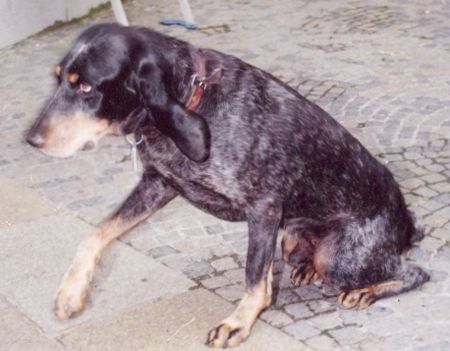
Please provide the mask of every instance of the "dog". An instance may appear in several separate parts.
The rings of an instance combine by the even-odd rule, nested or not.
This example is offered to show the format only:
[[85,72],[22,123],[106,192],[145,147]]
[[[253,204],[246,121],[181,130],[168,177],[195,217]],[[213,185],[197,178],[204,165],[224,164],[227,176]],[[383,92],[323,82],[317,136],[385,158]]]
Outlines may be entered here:
[[282,246],[284,260],[293,267],[292,279],[295,284],[307,284],[318,277],[340,291],[339,300],[344,307],[366,307],[377,299],[412,289],[427,281],[430,276],[420,268],[405,263],[400,256],[421,234],[390,171],[380,163],[343,127],[327,113],[273,76],[234,57],[213,50],[197,48],[185,42],[142,27],[126,27],[116,24],[99,24],[86,29],[55,68],[57,88],[26,136],[28,143],[47,154],[58,157],[72,156],[79,150],[92,149],[105,134],[121,135],[134,134],[143,168],[142,179],[118,210],[78,247],[73,263],[63,278],[56,297],[55,312],[58,319],[66,319],[82,310],[96,266],[106,246],[179,195],[195,206],[221,219],[232,221],[247,221],[249,242],[245,272],[245,292],[235,311],[207,334],[207,345],[214,347],[235,347],[247,338],[258,315],[272,302],[272,270],[278,232],[284,231]]

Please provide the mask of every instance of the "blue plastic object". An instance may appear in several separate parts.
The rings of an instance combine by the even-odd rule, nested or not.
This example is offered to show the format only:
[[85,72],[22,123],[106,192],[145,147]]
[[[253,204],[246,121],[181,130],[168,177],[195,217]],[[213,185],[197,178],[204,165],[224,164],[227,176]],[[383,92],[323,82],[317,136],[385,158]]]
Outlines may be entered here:
[[161,20],[159,23],[163,25],[179,25],[184,27],[187,29],[194,30],[198,28],[196,24],[192,23],[188,23],[185,21],[181,19],[163,19],[165,20]]

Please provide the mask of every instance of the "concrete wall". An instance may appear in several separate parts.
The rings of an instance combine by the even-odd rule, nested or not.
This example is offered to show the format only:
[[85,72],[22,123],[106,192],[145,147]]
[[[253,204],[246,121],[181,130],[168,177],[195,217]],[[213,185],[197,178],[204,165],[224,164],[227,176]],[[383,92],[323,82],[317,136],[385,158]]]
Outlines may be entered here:
[[106,0],[0,0],[0,48],[17,42],[55,23],[55,21],[67,21],[84,15],[88,13],[90,9],[108,1]]

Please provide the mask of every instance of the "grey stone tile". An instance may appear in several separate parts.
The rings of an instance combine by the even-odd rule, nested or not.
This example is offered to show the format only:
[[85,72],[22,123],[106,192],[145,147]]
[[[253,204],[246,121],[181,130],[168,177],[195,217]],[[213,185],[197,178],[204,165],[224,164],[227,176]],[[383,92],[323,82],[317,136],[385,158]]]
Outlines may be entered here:
[[318,329],[311,325],[306,321],[304,321],[300,320],[300,321],[294,323],[287,326],[287,327],[283,328],[284,331],[291,335],[295,338],[302,341],[320,334],[320,329]]
[[329,332],[337,342],[341,345],[352,345],[359,342],[363,341],[367,337],[367,333],[364,328],[351,326],[346,327],[334,330],[330,330]]
[[313,349],[321,351],[327,351],[332,350],[339,349],[339,345],[330,337],[326,335],[319,335],[309,339],[306,341],[307,345],[312,347]]
[[2,200],[0,203],[0,228],[7,228],[21,222],[34,220],[43,216],[49,215],[61,210],[57,206],[46,200],[36,192],[28,189],[5,177],[0,175],[0,197]]
[[42,334],[38,327],[31,322],[15,308],[8,304],[4,303],[0,300],[0,312],[1,316],[0,321],[0,339],[1,341],[0,350],[26,350],[55,351],[64,350],[63,346],[61,345],[55,340]]
[[232,257],[225,257],[211,262],[211,265],[219,272],[233,269],[238,268],[238,266]]
[[[210,350],[204,343],[208,331],[219,324],[219,322],[233,311],[234,306],[221,299],[216,295],[203,289],[198,289],[153,302],[144,304],[134,309],[100,322],[83,325],[66,332],[59,337],[62,344],[69,349],[84,350],[142,350],[148,349],[150,344],[153,351],[179,351]],[[309,350],[305,346],[291,337],[259,320],[253,329],[250,338],[238,349],[244,351],[270,350],[281,349],[288,351]]]
[[343,321],[339,316],[338,312],[334,312],[330,313],[322,314],[316,316],[313,318],[309,319],[309,323],[321,330],[335,329],[335,328],[344,326],[343,325]]
[[242,285],[236,284],[238,285],[233,285],[217,289],[215,292],[228,301],[233,302],[235,302],[239,300],[243,297],[244,292],[244,288]]
[[293,322],[293,319],[285,313],[281,311],[277,310],[270,310],[270,309],[263,312],[260,317],[261,319],[278,328],[283,327]]
[[226,286],[231,284],[233,282],[223,276],[216,276],[214,277],[208,278],[201,281],[201,283],[205,288],[210,289],[214,289]]
[[293,316],[293,318],[298,319],[302,319],[313,316],[314,314],[308,307],[305,303],[293,303],[295,304],[290,304],[285,306],[284,309],[289,315]]
[[3,258],[0,263],[0,292],[43,330],[50,333],[56,332],[86,321],[104,318],[124,309],[164,296],[168,296],[185,291],[196,284],[175,271],[167,268],[147,257],[120,243],[115,243],[106,251],[99,270],[94,282],[89,304],[79,317],[63,322],[56,321],[52,312],[54,296],[59,283],[65,271],[69,266],[78,245],[82,239],[93,232],[93,228],[80,220],[66,215],[53,215],[31,222],[21,223],[0,231],[2,246]]

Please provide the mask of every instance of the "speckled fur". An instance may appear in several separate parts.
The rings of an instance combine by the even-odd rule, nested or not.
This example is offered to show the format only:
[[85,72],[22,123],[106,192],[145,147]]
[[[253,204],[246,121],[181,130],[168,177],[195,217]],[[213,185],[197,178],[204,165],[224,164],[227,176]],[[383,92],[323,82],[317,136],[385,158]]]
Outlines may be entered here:
[[[326,112],[271,75],[236,58],[213,50],[199,49],[187,43],[142,27],[123,27],[113,24],[103,24],[87,29],[61,63],[63,73],[76,71],[81,79],[93,85],[93,93],[89,102],[84,95],[72,104],[108,120],[121,134],[136,133],[145,138],[138,148],[144,168],[144,176],[132,196],[115,215],[127,218],[138,216],[156,199],[182,196],[195,206],[220,218],[233,221],[247,221],[249,226],[249,246],[246,269],[246,286],[250,290],[266,278],[274,255],[277,232],[283,227],[301,244],[309,236],[316,237],[310,250],[287,252],[288,262],[295,266],[313,261],[317,254],[323,279],[345,291],[406,274],[400,259],[401,252],[410,246],[416,230],[398,186],[389,170],[375,159],[357,140]],[[203,61],[207,76],[216,69],[222,70],[220,80],[207,88],[195,112],[185,109],[191,90],[189,84],[199,58]],[[30,133],[42,132],[48,107]],[[167,192],[167,196],[152,196],[147,189]],[[53,109],[63,108],[68,103],[53,104]],[[156,177],[159,181],[157,189],[151,187]],[[418,284],[417,274],[413,280]]]

